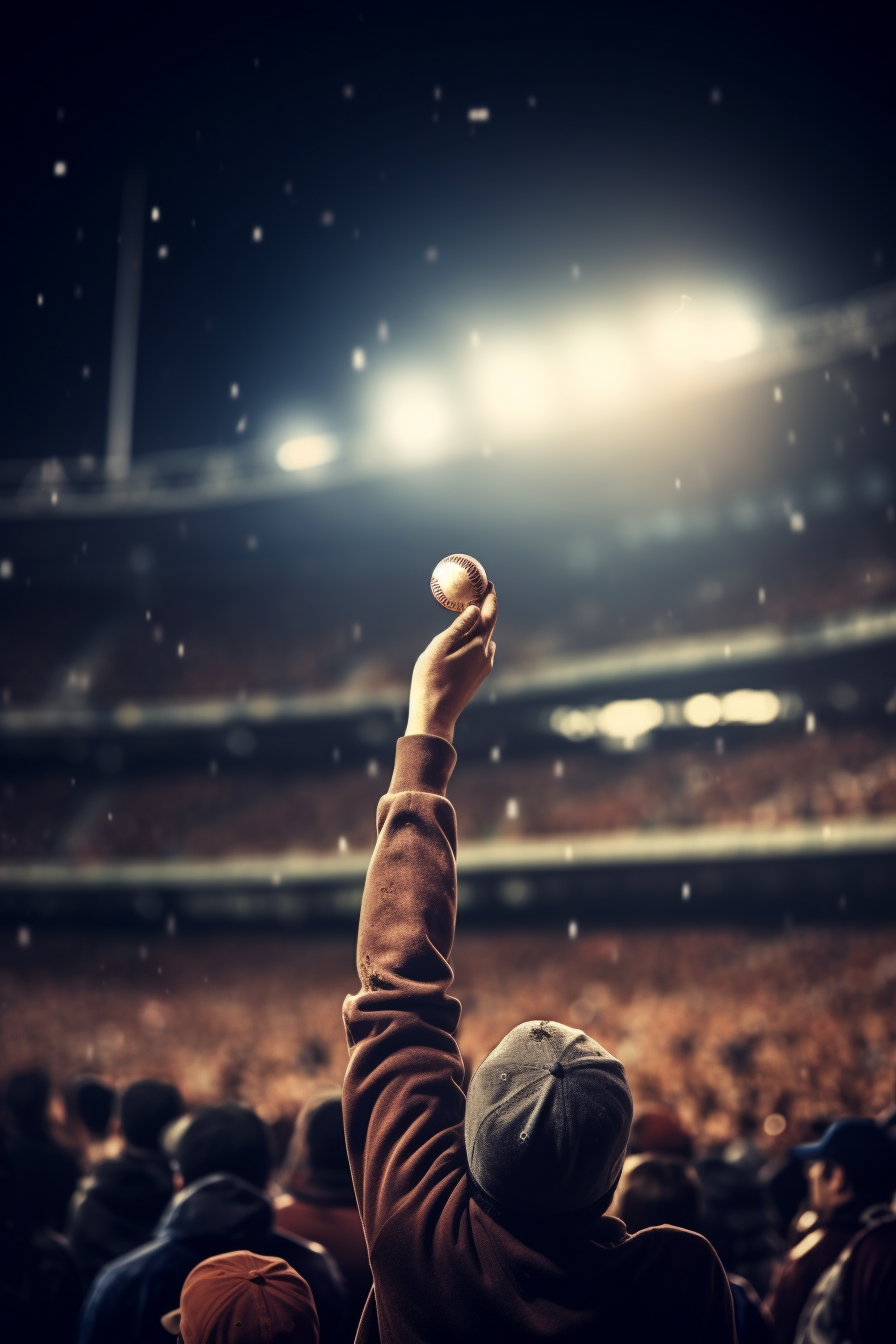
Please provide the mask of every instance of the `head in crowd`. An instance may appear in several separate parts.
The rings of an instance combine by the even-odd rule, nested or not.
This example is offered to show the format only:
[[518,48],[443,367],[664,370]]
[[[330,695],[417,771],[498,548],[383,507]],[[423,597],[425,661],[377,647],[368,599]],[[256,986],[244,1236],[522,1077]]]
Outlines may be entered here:
[[252,1109],[233,1103],[202,1109],[193,1116],[180,1135],[175,1150],[175,1160],[185,1185],[190,1185],[206,1176],[224,1172],[241,1178],[262,1190],[267,1183],[271,1167],[272,1156],[269,1138],[265,1125]]
[[477,1198],[490,1213],[552,1214],[601,1213],[609,1206],[621,1172],[632,1121],[632,1097],[622,1064],[585,1033],[552,1021],[526,1022],[513,1029],[485,1059],[470,1081],[465,1120],[465,1138],[468,1164]]
[[344,1134],[341,1089],[325,1087],[306,1102],[299,1115],[287,1158],[285,1175],[288,1182],[304,1193],[321,1197],[351,1195],[351,1176]]
[[627,1157],[613,1206],[613,1212],[621,1218],[629,1232],[633,1234],[645,1228],[666,1224],[694,1231],[700,1230],[702,1215],[702,1192],[696,1172],[682,1160],[669,1156],[646,1153]]
[[42,1138],[48,1131],[48,1111],[51,1089],[50,1079],[43,1069],[30,1069],[13,1074],[7,1081],[4,1099],[7,1120],[13,1132],[23,1137]]
[[167,1126],[184,1114],[184,1104],[180,1093],[174,1085],[151,1079],[145,1079],[133,1083],[126,1088],[120,1099],[120,1125],[125,1141],[131,1148],[154,1153],[159,1152],[159,1141],[162,1133]]
[[258,1255],[241,1250],[205,1259],[190,1272],[181,1291],[180,1306],[162,1317],[163,1328],[187,1344],[318,1344],[319,1334],[318,1316],[311,1291],[306,1281],[282,1259]]
[[71,1079],[65,1086],[63,1094],[68,1121],[80,1124],[91,1138],[98,1140],[104,1139],[108,1134],[114,1111],[116,1096],[115,1090],[92,1075],[80,1075]]
[[648,1110],[640,1113],[633,1121],[628,1148],[629,1155],[644,1153],[662,1154],[689,1160],[693,1157],[693,1138],[673,1112],[664,1110]]
[[862,1209],[878,1204],[889,1204],[896,1188],[896,1146],[885,1130],[872,1119],[847,1118],[835,1121],[817,1143],[792,1148],[793,1155],[806,1164],[812,1204],[821,1213],[829,1212],[836,1207],[848,1203],[856,1204]]

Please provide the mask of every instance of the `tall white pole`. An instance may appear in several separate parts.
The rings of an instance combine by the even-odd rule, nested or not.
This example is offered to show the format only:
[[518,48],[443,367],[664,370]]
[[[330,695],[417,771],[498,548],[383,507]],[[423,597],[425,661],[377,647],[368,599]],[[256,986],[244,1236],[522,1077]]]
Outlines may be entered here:
[[146,193],[146,177],[141,171],[133,170],[126,176],[123,190],[112,350],[106,456],[106,473],[109,479],[121,481],[128,477],[131,461],[141,287],[142,254]]

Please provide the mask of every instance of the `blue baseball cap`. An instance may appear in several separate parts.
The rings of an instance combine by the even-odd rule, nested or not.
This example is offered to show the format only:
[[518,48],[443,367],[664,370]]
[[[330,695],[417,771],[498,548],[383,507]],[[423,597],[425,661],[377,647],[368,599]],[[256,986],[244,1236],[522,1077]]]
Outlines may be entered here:
[[892,1193],[896,1185],[896,1146],[883,1128],[872,1119],[848,1118],[833,1122],[817,1143],[793,1147],[791,1151],[796,1158],[805,1162],[820,1160],[841,1166],[852,1185],[862,1190],[872,1189]]

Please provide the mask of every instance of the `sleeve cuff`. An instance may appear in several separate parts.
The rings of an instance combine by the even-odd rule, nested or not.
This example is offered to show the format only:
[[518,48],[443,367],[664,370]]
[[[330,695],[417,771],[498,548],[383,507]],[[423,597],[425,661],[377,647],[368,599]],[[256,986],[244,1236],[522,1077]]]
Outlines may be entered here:
[[453,746],[441,737],[421,734],[401,737],[396,744],[395,765],[389,792],[394,793],[409,791],[427,792],[444,796],[458,756]]

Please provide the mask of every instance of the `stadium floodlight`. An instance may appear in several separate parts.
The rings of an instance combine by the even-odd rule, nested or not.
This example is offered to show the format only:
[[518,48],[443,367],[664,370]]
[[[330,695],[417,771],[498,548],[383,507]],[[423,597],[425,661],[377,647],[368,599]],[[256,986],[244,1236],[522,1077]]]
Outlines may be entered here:
[[684,703],[683,714],[685,719],[692,727],[705,728],[712,727],[719,723],[723,715],[722,702],[718,696],[708,693],[703,693],[692,696]]
[[757,725],[770,723],[779,717],[782,708],[780,697],[770,690],[759,690],[739,689],[726,694],[722,697],[721,704],[722,716],[726,722],[732,723],[737,722]]
[[637,365],[630,347],[618,334],[607,328],[594,327],[577,331],[569,341],[565,365],[573,400],[586,414],[607,409],[625,399],[635,386]]
[[288,472],[301,471],[328,464],[339,456],[339,445],[334,436],[318,433],[310,433],[288,439],[279,446],[276,453],[276,460],[281,469]]
[[596,715],[596,728],[601,735],[629,747],[633,746],[662,724],[665,717],[665,709],[659,701],[646,699],[612,701],[601,708]]
[[380,435],[387,444],[406,456],[429,455],[443,446],[452,430],[452,418],[447,400],[438,382],[429,375],[421,372],[397,373],[386,379],[377,389],[377,407]]
[[650,323],[651,344],[661,364],[671,371],[696,372],[707,364],[718,364],[750,354],[761,345],[762,330],[758,321],[746,305],[736,300],[720,296],[704,298],[698,294],[694,297],[682,294],[675,308],[666,304]]
[[490,431],[522,438],[538,434],[554,425],[556,407],[556,393],[551,365],[535,348],[521,344],[499,344],[482,349],[475,357],[474,376],[475,391],[480,408]]

